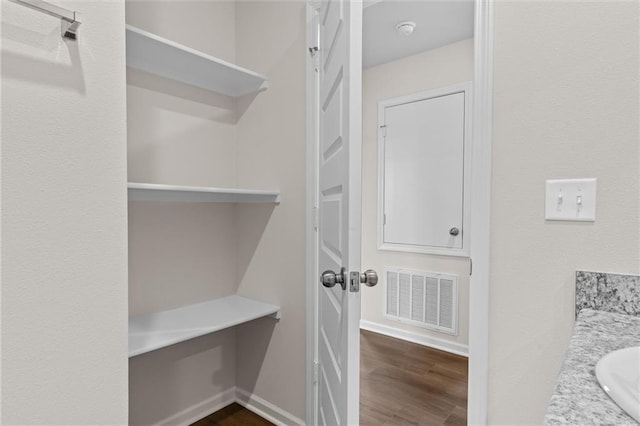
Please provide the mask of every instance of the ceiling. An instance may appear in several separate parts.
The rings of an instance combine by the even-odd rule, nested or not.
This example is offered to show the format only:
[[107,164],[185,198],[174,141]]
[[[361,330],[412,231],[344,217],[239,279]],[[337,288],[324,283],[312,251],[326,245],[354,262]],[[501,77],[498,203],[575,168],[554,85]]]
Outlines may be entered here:
[[[367,68],[473,37],[474,0],[450,0],[446,1],[422,0],[365,0],[363,31],[363,67]],[[396,25],[404,21],[412,21],[417,24],[414,33],[408,37],[398,34],[395,29]]]

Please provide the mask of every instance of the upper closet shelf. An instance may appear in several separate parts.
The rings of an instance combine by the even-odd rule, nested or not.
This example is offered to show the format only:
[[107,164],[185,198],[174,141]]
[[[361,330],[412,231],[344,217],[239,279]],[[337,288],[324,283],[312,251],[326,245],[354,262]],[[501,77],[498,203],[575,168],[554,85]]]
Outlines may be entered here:
[[138,355],[221,330],[263,317],[270,316],[280,320],[280,307],[236,295],[230,296],[160,312],[136,316],[129,318],[129,358]]
[[280,204],[280,193],[276,191],[243,189],[166,185],[142,183],[128,183],[128,200],[147,201],[195,202],[198,203],[255,203]]
[[267,89],[267,80],[264,76],[193,49],[132,26],[126,25],[126,64],[130,67],[212,91],[235,97],[261,91]]

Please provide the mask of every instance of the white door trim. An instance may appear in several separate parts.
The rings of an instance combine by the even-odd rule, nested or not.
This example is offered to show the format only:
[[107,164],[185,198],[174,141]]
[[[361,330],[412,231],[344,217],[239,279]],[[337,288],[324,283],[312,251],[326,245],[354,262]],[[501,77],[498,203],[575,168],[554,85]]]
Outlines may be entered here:
[[[489,341],[490,239],[492,126],[493,118],[493,37],[494,27],[493,0],[475,0],[474,71],[474,97],[472,169],[471,231],[473,235],[470,250],[473,261],[473,274],[470,279],[470,310],[468,414],[468,425],[487,425],[487,405]],[[316,167],[316,132],[313,107],[315,91],[314,60],[307,54],[307,142],[306,253],[307,282],[306,349],[306,423],[311,426],[317,423],[314,418],[315,408],[314,362],[315,352],[315,333],[317,317],[317,302],[315,296],[315,288],[318,284],[315,246],[316,233],[314,227],[314,219],[317,196],[315,191],[317,175]],[[315,9],[307,3],[307,46],[313,46],[315,41],[310,25]]]
[[486,425],[488,420],[488,397],[489,323],[490,267],[490,251],[492,147],[493,99],[493,63],[494,23],[493,0],[475,0],[474,69],[474,102],[473,127],[471,225],[472,239],[470,247],[470,255],[473,262],[473,273],[470,278],[469,345],[468,411],[467,416],[469,425]]
[[[317,338],[318,305],[316,288],[319,276],[317,260],[317,220],[317,214],[318,196],[317,191],[318,171],[316,166],[318,155],[318,135],[316,101],[318,94],[318,83],[315,70],[316,61],[308,50],[306,58],[306,92],[307,96],[306,115],[306,243],[306,376],[305,392],[306,396],[306,425],[317,425],[315,416],[317,412],[317,377],[316,368]],[[316,23],[318,12],[312,1],[308,0],[306,8],[307,36],[307,47],[318,46],[318,37]]]

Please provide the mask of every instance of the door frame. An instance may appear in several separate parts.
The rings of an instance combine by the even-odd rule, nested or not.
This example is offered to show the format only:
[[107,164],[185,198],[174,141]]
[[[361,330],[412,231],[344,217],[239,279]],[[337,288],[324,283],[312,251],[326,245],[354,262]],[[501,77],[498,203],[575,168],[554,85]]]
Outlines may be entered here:
[[[317,186],[318,182],[318,172],[317,163],[319,156],[319,119],[316,107],[319,88],[319,83],[316,77],[316,60],[312,55],[312,51],[305,49],[306,62],[305,66],[306,78],[306,200],[305,205],[306,275],[306,330],[305,385],[306,407],[305,423],[310,426],[317,424],[317,390],[316,384],[317,370],[316,360],[318,349],[318,336],[317,332],[318,310],[317,292],[315,286],[319,285],[317,241],[318,241],[318,214],[317,210],[318,200]],[[318,46],[319,40],[318,30],[314,31],[317,26],[319,1],[307,0],[306,5],[306,47]]]
[[[472,235],[470,250],[473,272],[470,278],[470,294],[469,329],[468,425],[487,425],[488,415],[488,391],[490,263],[491,179],[493,104],[493,68],[494,0],[475,0],[474,59],[474,81],[471,172],[472,178],[470,231]],[[306,181],[306,344],[306,425],[318,424],[315,419],[317,396],[314,384],[315,360],[317,348],[316,324],[318,317],[316,290],[318,283],[316,243],[317,216],[315,207],[317,203],[316,185],[317,137],[315,102],[316,85],[315,80],[314,59],[306,53],[307,95],[306,158],[307,162]],[[317,35],[313,31],[314,4],[320,3],[316,0],[308,0],[306,8],[307,34],[307,46],[316,46]]]
[[472,234],[470,246],[470,255],[472,271],[470,278],[470,287],[469,322],[469,349],[468,404],[467,418],[470,425],[485,425],[488,421],[488,386],[490,306],[491,226],[492,137],[493,110],[494,18],[494,0],[475,0],[474,45],[474,93],[472,139],[472,167],[471,220],[470,225]]

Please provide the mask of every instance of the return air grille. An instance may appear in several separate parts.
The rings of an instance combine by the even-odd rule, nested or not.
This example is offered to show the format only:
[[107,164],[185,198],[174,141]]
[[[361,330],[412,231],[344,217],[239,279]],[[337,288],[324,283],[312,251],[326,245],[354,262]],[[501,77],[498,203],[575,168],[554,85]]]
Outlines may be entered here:
[[392,268],[385,268],[386,305],[384,314],[387,318],[451,334],[457,335],[457,294],[457,276],[437,274],[427,272]]

